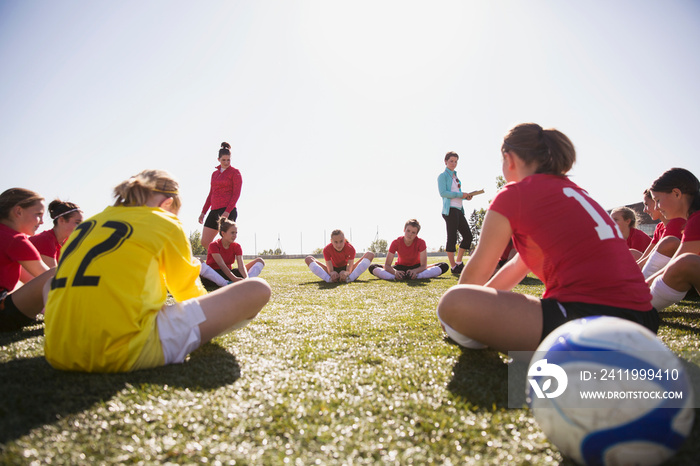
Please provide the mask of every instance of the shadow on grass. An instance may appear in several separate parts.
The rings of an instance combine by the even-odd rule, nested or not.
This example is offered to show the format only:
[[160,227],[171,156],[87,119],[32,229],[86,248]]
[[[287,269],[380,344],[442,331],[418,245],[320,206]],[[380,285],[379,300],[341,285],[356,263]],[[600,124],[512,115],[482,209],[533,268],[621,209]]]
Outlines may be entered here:
[[10,332],[0,332],[0,347],[7,346],[20,341],[29,339],[39,337],[44,335],[44,327],[42,322],[41,326],[36,328],[28,329],[23,329],[22,331]]
[[43,357],[14,360],[0,365],[0,379],[2,383],[0,390],[0,445],[16,439],[43,425],[55,422],[59,419],[88,409],[98,403],[107,402],[119,392],[130,386],[158,385],[195,390],[209,390],[236,382],[240,377],[240,368],[234,356],[218,345],[209,343],[194,351],[185,363],[127,373],[109,374],[95,374],[59,371],[52,368]]
[[[508,408],[508,367],[500,357],[498,352],[490,349],[476,350],[461,348],[462,352],[457,362],[453,368],[453,376],[448,384],[447,388],[452,394],[475,407],[488,410],[504,408]],[[449,337],[446,342],[456,345]]]
[[528,286],[544,286],[543,282],[540,280],[536,278],[528,276],[524,277],[519,283],[519,285]]

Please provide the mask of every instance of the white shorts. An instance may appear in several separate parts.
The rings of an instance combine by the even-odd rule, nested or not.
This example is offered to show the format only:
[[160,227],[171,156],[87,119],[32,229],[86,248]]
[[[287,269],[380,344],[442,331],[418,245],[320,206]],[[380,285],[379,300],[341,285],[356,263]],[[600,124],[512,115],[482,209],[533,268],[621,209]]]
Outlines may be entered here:
[[182,363],[187,355],[201,345],[201,338],[199,324],[207,320],[197,299],[191,299],[186,301],[166,306],[158,312],[157,319],[158,332],[162,347],[165,364]]

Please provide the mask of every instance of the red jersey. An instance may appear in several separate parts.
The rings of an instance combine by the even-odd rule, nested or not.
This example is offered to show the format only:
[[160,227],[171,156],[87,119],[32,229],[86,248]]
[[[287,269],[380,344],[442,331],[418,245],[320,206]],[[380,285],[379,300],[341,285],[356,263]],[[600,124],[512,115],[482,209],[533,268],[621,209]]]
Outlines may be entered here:
[[534,174],[516,183],[508,183],[496,196],[488,209],[504,215],[509,221],[512,229],[514,244],[522,259],[534,274],[546,284],[543,298],[553,298],[561,302],[580,302],[612,306],[641,311],[651,311],[651,295],[640,270],[632,256],[618,227],[602,207],[588,196],[586,192],[566,177],[542,174]]
[[40,234],[29,237],[30,242],[34,245],[41,255],[51,257],[58,261],[61,249],[61,245],[57,239],[54,231],[52,229],[41,232]]
[[690,215],[688,219],[683,233],[682,242],[700,241],[700,210]]
[[324,259],[331,262],[334,268],[346,267],[349,263],[353,263],[356,254],[356,250],[347,240],[342,250],[338,251],[334,248],[332,243],[329,243],[323,250]]
[[403,235],[393,241],[390,246],[389,251],[390,252],[398,255],[398,257],[396,265],[401,265],[411,267],[411,266],[420,265],[420,253],[426,250],[427,247],[425,241],[420,238],[416,237],[410,246],[406,246]]
[[640,230],[635,228],[630,228],[630,232],[626,241],[629,249],[634,249],[639,251],[644,252],[650,243],[651,239],[647,234]]
[[225,212],[230,212],[235,208],[241,192],[242,178],[239,170],[230,166],[221,173],[220,166],[212,173],[210,190],[201,213],[205,213],[211,208],[213,210],[225,208]]
[[686,224],[686,219],[681,217],[680,217],[669,220],[667,223],[663,237],[669,236],[673,236],[681,240],[683,234],[683,230]]
[[652,239],[651,244],[657,244],[665,234],[665,226],[663,222],[659,222],[656,226]]
[[216,253],[220,254],[224,262],[229,269],[231,269],[238,255],[242,255],[242,247],[237,243],[230,244],[228,249],[224,248],[222,243],[222,239],[218,237],[218,239],[209,244],[208,250],[206,264],[214,269],[219,270],[220,268],[212,256]]
[[40,254],[34,246],[29,240],[26,234],[18,232],[7,226],[0,223],[0,290],[12,291],[19,282],[21,271],[21,266],[18,261],[28,261],[41,260]]

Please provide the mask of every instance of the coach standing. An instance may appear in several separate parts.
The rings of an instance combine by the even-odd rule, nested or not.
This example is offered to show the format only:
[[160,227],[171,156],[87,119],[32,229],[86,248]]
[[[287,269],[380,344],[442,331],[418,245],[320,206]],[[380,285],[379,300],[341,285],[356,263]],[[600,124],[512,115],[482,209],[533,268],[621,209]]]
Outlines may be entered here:
[[[455,170],[460,156],[454,152],[448,152],[444,159],[446,167],[445,171],[438,176],[438,188],[443,201],[442,215],[445,220],[447,233],[446,252],[449,260],[452,273],[459,275],[464,267],[462,260],[465,253],[470,247],[473,237],[462,206],[462,199],[471,200],[472,196],[461,191],[461,183]],[[457,236],[458,230],[462,237],[457,257],[455,261]]]
[[[230,144],[223,142],[219,151],[218,158],[219,163],[211,177],[211,186],[199,219],[199,223],[204,225],[201,240],[202,245],[206,250],[218,233],[218,221],[220,217],[225,217],[235,221],[237,217],[236,204],[240,196],[242,183],[242,178],[239,170],[231,166],[231,159]],[[211,211],[204,222],[204,217],[211,207]]]

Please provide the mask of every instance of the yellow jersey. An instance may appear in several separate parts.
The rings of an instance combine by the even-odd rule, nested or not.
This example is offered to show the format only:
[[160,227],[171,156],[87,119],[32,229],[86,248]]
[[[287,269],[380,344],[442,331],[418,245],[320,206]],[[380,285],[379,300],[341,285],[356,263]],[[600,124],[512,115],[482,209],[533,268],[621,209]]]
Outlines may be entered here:
[[141,368],[145,359],[150,366],[164,363],[160,341],[157,337],[156,316],[165,303],[168,290],[177,302],[207,294],[199,279],[200,266],[193,263],[190,244],[181,223],[175,215],[159,208],[115,206],[110,207],[80,224],[71,235],[63,247],[46,305],[45,316],[45,355],[48,362],[57,369],[96,372],[121,372]]

